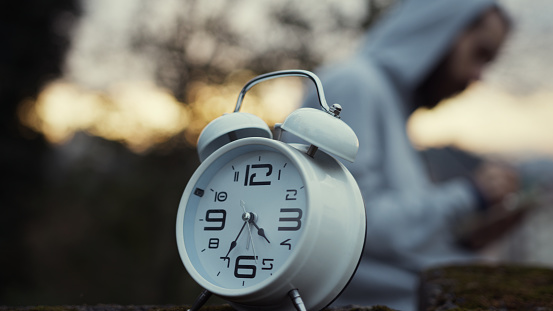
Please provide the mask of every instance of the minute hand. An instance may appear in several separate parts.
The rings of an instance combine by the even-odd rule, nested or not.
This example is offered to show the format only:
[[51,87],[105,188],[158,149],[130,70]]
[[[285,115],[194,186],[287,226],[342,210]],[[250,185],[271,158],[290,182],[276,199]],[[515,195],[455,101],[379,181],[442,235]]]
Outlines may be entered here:
[[230,247],[225,257],[229,257],[228,256],[232,250],[232,249],[236,247],[237,243],[236,241],[237,241],[247,223],[247,221],[244,221],[244,223],[239,232],[237,236],[234,241],[231,242]]

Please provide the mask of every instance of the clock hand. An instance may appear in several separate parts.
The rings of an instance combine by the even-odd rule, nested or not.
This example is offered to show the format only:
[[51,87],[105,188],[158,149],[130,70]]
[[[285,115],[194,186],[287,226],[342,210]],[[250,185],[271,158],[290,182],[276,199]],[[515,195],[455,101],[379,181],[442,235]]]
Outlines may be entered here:
[[248,226],[249,236],[248,245],[247,243],[247,248],[248,250],[249,242],[251,242],[254,255],[254,260],[257,265],[257,256],[255,250],[255,248],[251,232],[250,222],[252,222],[254,218],[255,217],[253,213],[251,213],[247,212],[245,206],[245,202],[241,199],[240,204],[244,212],[242,219],[245,221]]
[[265,239],[269,244],[270,242],[266,236],[264,232],[264,229],[259,227],[255,222],[254,220],[251,221],[252,223],[258,231],[258,235],[259,235]]
[[[246,211],[245,206],[245,202],[242,200],[240,200],[240,205],[242,208],[245,216],[246,214],[249,215],[251,215]],[[247,240],[246,250],[249,250],[249,246],[251,239],[251,231],[248,233],[250,234],[248,239]],[[243,220],[246,220],[244,217],[243,218]],[[249,218],[248,219],[249,221]],[[249,229],[249,226],[248,227]]]
[[252,246],[253,251],[254,255],[254,260],[257,265],[257,256],[255,250],[255,248],[253,240],[251,233],[250,221],[249,219],[246,223],[248,224],[248,230],[250,234],[249,235]]
[[236,242],[241,234],[241,233],[248,222],[246,221],[245,221],[238,234],[234,241],[231,242],[230,247],[225,257],[229,257],[228,256],[232,250],[233,249],[236,247],[237,243],[238,242]]
[[[250,222],[254,225],[257,230],[258,234],[259,235],[263,237],[269,244],[270,242],[266,236],[264,231],[265,230],[261,228],[255,223],[255,219],[256,215],[253,213],[252,212],[252,216],[249,221]],[[241,199],[240,204],[244,212],[245,213],[246,213],[245,204],[246,203],[242,200]],[[250,231],[250,235],[251,237],[251,233]]]

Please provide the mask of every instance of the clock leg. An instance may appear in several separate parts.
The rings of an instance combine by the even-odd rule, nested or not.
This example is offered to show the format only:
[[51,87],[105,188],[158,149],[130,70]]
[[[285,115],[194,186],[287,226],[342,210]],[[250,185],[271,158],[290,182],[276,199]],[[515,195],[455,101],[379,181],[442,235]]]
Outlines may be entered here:
[[200,293],[200,294],[196,299],[194,303],[191,308],[186,311],[198,311],[207,301],[211,296],[213,294],[207,290],[205,290]]
[[292,289],[288,294],[292,300],[293,303],[297,311],[307,311],[307,310],[300,295],[298,290],[296,289]]

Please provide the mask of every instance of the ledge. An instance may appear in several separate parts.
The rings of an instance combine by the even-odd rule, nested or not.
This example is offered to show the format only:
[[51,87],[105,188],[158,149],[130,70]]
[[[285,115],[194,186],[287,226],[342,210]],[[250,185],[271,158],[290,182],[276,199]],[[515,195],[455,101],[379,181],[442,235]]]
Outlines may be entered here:
[[[172,306],[140,305],[91,305],[79,305],[77,306],[30,306],[20,307],[0,306],[0,311],[186,311],[190,306]],[[384,306],[363,307],[358,306],[350,306],[342,308],[327,308],[323,311],[394,311]],[[234,309],[228,305],[221,305],[219,306],[205,306],[201,308],[201,311],[234,311]]]
[[468,310],[538,310],[542,311],[553,310],[553,270],[547,268],[516,265],[485,265],[448,266],[429,269],[422,274],[419,295],[419,310],[429,311],[453,309],[457,311]]

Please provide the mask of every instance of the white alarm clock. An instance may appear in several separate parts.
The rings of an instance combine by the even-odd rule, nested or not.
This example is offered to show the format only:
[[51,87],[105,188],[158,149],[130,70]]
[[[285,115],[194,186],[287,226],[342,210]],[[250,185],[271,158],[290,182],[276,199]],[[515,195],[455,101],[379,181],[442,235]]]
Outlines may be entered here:
[[[192,278],[205,289],[190,310],[198,310],[212,294],[225,299],[237,310],[319,310],[330,304],[346,286],[356,270],[363,252],[366,228],[365,208],[358,185],[347,169],[329,154],[354,162],[358,147],[358,140],[352,129],[339,119],[340,105],[327,106],[320,81],[312,72],[300,70],[284,70],[259,76],[249,81],[239,95],[235,110],[214,120],[203,130],[198,142],[198,153],[202,162],[187,184],[179,205],[176,230],[178,249],[185,267]],[[315,83],[322,109],[303,108],[292,112],[277,129],[286,131],[306,141],[311,145],[288,144],[272,137],[272,132],[262,120],[254,115],[239,112],[245,93],[258,82],[282,76],[300,76],[309,78]]]

